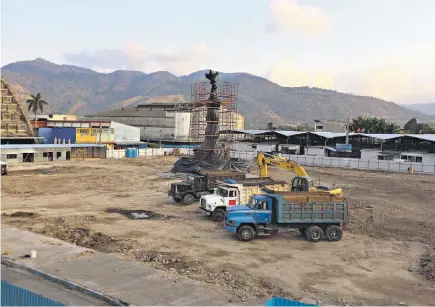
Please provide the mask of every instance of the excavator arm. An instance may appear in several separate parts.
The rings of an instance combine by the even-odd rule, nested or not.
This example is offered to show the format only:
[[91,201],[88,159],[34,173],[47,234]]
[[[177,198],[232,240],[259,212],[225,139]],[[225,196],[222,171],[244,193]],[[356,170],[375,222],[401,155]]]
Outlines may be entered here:
[[309,177],[308,174],[302,165],[294,161],[279,157],[265,154],[261,152],[258,152],[257,157],[258,164],[260,169],[260,177],[268,177],[268,165],[277,166],[292,172],[299,177]]
[[258,152],[257,155],[257,160],[260,171],[260,178],[268,177],[268,165],[275,166],[285,169],[294,173],[296,177],[293,180],[297,177],[304,179],[308,187],[308,191],[311,192],[323,191],[328,192],[332,195],[341,196],[344,194],[341,188],[321,186],[314,186],[313,182],[304,167],[298,163],[294,161],[279,157]]

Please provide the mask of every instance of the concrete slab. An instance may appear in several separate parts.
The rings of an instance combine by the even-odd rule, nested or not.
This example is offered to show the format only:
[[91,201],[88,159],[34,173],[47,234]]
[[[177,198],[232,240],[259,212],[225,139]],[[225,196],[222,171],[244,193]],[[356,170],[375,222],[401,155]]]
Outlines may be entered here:
[[[174,281],[166,276],[164,272],[147,266],[141,263],[127,260],[113,254],[106,254],[95,251],[76,257],[81,253],[89,249],[80,247],[55,239],[27,231],[20,230],[3,224],[1,228],[2,232],[2,254],[7,248],[11,251],[8,257],[21,263],[42,271],[76,283],[111,296],[134,305],[176,305],[180,306],[229,305],[264,305],[264,302],[254,301],[243,302],[238,298],[220,289],[204,283],[191,280]],[[29,254],[32,249],[37,250],[37,257],[33,259],[23,259],[24,254]]]

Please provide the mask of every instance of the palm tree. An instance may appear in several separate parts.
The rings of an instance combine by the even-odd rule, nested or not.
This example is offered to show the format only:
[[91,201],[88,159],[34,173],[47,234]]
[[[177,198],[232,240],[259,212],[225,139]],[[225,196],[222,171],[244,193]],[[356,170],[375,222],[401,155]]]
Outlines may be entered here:
[[35,117],[34,122],[35,120],[34,127],[35,131],[37,128],[37,119],[36,115],[39,109],[42,113],[43,111],[43,105],[47,105],[47,102],[43,100],[39,92],[37,94],[35,97],[32,93],[31,95],[30,93],[31,99],[29,99],[25,102],[28,104],[28,111],[32,110],[33,114],[34,112]]

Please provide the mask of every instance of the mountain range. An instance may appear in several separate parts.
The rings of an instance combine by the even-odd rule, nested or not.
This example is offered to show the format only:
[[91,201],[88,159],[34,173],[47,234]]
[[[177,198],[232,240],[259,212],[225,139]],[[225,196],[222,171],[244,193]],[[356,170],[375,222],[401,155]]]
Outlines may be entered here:
[[427,115],[434,116],[435,116],[435,103],[420,103],[416,104],[410,104],[402,105],[408,109],[412,110],[419,111]]
[[[166,71],[161,71],[148,74],[137,71],[117,71],[105,74],[81,67],[66,65],[59,65],[39,58],[31,61],[22,61],[9,64],[1,68],[2,77],[12,86],[19,98],[25,101],[30,93],[40,93],[49,104],[45,113],[65,113],[81,115],[97,113],[112,108],[143,103],[176,102],[190,101],[191,84],[197,81],[207,81],[204,75],[205,71],[198,71],[185,76],[178,77]],[[246,73],[220,73],[218,82],[227,81],[238,84],[238,110],[246,117],[247,127],[265,126],[269,121],[276,125],[294,123],[311,122],[316,119],[322,120],[335,119],[341,120],[359,115],[378,116],[387,116],[399,123],[403,123],[413,117],[420,119],[427,117],[419,110],[411,110],[394,103],[372,97],[352,95],[324,89],[307,87],[283,87],[264,78]]]

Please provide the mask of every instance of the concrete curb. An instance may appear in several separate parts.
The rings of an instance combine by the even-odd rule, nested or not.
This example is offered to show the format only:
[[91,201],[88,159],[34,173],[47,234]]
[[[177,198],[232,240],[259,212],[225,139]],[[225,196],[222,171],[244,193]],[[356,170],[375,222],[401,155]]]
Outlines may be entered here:
[[75,283],[61,278],[50,274],[47,274],[39,270],[30,267],[4,256],[1,256],[1,263],[7,266],[18,270],[25,271],[61,285],[69,289],[81,292],[87,295],[95,298],[105,302],[113,306],[131,306],[131,305],[123,301],[104,294],[100,292],[90,289]]

